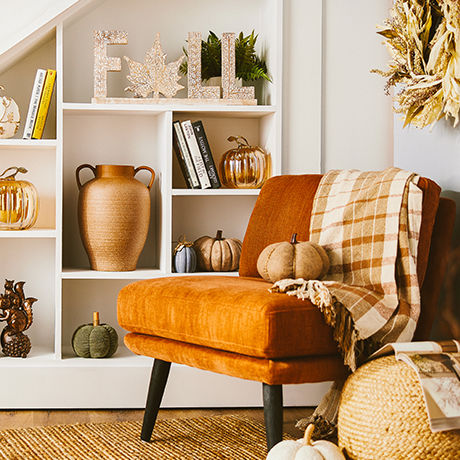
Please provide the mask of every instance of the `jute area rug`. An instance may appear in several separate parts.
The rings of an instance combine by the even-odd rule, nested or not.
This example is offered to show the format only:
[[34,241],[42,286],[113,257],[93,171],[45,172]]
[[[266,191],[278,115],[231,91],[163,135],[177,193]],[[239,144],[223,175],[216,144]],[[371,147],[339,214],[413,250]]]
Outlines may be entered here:
[[249,460],[266,458],[266,449],[265,430],[263,424],[244,418],[231,415],[223,416],[162,420],[157,421],[150,444],[140,441],[141,422],[95,423],[38,427],[0,431],[0,459],[17,460],[84,460],[153,459],[157,460],[170,459],[210,460],[221,459]]

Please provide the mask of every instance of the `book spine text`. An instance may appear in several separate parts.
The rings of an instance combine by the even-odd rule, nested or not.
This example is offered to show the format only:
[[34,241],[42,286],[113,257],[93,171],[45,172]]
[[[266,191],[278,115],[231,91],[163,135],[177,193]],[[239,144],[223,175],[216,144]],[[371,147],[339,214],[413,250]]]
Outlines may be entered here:
[[193,127],[190,120],[186,120],[181,123],[185,139],[186,139],[194,166],[202,189],[211,188],[211,185],[201,153],[197,142]]
[[209,178],[211,183],[212,188],[220,188],[221,184],[219,178],[212,154],[207,138],[202,121],[197,121],[192,123],[197,141],[206,169]]
[[[181,126],[180,121],[173,122],[174,131],[176,136],[177,143],[180,150],[181,156],[183,156],[184,164],[187,173],[190,178],[190,184],[191,188],[200,188],[200,183],[196,172],[193,163]],[[184,171],[185,176],[187,180],[187,176]],[[180,163],[180,158],[178,162]]]
[[43,69],[38,69],[37,71],[30,100],[29,107],[24,130],[23,139],[31,139],[34,127],[38,109],[41,96],[46,75],[46,71]]
[[33,139],[41,139],[42,137],[45,124],[49,109],[51,98],[53,92],[56,75],[56,70],[48,69],[41,97],[37,115],[35,124],[32,136]]

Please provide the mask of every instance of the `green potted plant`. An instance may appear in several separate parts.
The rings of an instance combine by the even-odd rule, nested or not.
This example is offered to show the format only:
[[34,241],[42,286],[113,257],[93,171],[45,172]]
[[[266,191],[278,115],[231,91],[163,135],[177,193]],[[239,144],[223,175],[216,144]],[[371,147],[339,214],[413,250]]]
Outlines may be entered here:
[[[258,35],[254,35],[254,29],[249,36],[244,36],[242,31],[236,39],[235,44],[236,78],[242,81],[255,81],[262,80],[271,81],[265,60],[256,54],[255,47]],[[201,58],[201,76],[204,81],[208,81],[212,78],[217,77],[221,77],[221,40],[214,32],[210,31],[206,41],[202,39]],[[188,64],[186,59],[180,67],[180,71],[183,75],[187,75]],[[186,46],[183,49],[185,55],[188,56]]]

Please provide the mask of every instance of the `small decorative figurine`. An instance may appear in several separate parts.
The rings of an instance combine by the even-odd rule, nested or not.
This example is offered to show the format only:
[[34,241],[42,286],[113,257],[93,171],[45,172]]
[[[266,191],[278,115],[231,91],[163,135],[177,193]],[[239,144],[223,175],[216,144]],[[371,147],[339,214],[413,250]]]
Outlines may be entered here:
[[[0,138],[9,138],[13,137],[16,133],[18,129],[20,122],[20,115],[18,106],[14,100],[10,97],[6,96],[0,96]],[[6,89],[2,86],[0,86],[0,91],[4,91]]]
[[0,321],[6,321],[7,323],[1,334],[1,340],[2,350],[5,356],[26,358],[31,348],[31,343],[29,337],[22,333],[31,326],[33,321],[32,304],[38,300],[31,297],[25,298],[23,287],[25,283],[23,280],[15,284],[13,280],[5,280],[4,290],[4,294],[0,294]]
[[24,167],[11,167],[0,173],[0,230],[24,230],[33,226],[37,219],[39,204],[39,199],[37,191],[33,184],[25,180],[15,179],[18,173],[24,174],[28,172]]
[[174,268],[177,273],[190,273],[196,271],[197,259],[196,253],[193,247],[193,242],[190,242],[185,239],[185,235],[182,235],[179,239],[178,243],[174,250]]
[[228,150],[222,157],[219,166],[219,172],[222,183],[225,187],[232,188],[252,189],[261,188],[270,175],[271,164],[271,160],[270,156],[262,147],[249,145],[248,141],[243,136],[231,136],[226,139],[230,142],[236,142],[238,147]]

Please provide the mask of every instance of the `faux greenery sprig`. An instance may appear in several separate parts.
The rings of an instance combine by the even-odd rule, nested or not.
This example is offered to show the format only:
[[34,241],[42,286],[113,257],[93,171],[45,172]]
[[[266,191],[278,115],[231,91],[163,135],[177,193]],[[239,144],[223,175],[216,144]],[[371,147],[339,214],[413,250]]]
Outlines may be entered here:
[[[246,81],[253,81],[262,79],[272,82],[268,72],[265,60],[256,55],[255,46],[258,35],[255,35],[253,30],[250,35],[246,36],[241,32],[235,41],[236,77]],[[206,41],[202,40],[201,57],[201,74],[203,80],[207,80],[213,77],[221,77],[221,40],[214,32],[210,31]],[[186,76],[188,69],[187,60],[180,66],[180,72]],[[186,47],[183,47],[184,54],[188,57]]]

